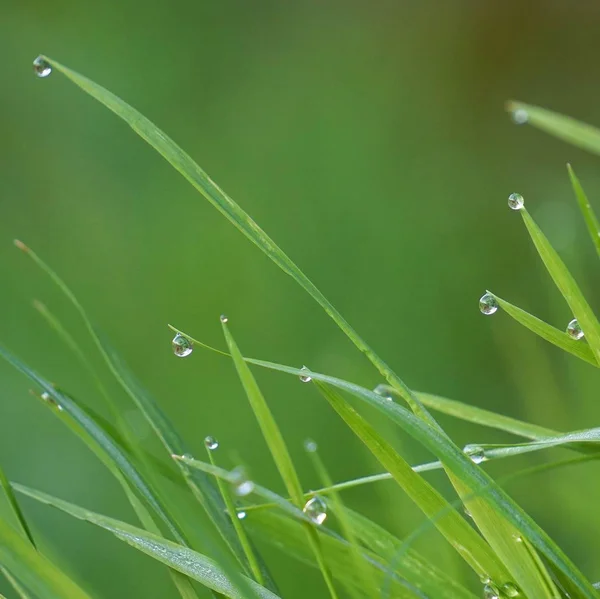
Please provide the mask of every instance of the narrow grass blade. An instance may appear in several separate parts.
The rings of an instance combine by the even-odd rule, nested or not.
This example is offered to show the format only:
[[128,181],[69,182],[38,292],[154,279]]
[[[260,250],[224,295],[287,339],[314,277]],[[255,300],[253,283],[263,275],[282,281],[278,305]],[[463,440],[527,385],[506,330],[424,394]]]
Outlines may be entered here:
[[507,109],[512,112],[519,110],[524,110],[527,115],[527,122],[533,126],[550,134],[570,144],[596,154],[600,154],[600,129],[584,123],[572,118],[540,107],[519,102],[508,102]]
[[56,508],[76,518],[89,522],[113,533],[116,537],[160,562],[199,582],[216,592],[235,599],[249,597],[261,599],[277,599],[278,596],[251,580],[245,579],[245,588],[250,590],[250,593],[240,592],[217,563],[187,547],[175,543],[148,532],[115,519],[107,517],[39,491],[17,484],[12,484],[16,491],[41,502]]
[[314,380],[321,381],[349,393],[363,402],[375,408],[399,426],[428,449],[471,489],[474,495],[481,494],[503,516],[526,536],[535,548],[568,577],[579,590],[582,596],[597,599],[589,581],[539,525],[510,498],[482,469],[477,466],[457,447],[447,437],[395,402],[390,402],[379,395],[347,381],[311,371],[307,371],[255,360],[255,364],[297,376],[308,375]]
[[18,503],[8,480],[2,468],[0,466],[0,490],[5,498],[11,519],[19,528],[24,538],[35,548],[36,544],[30,529],[23,513]]
[[[225,338],[237,372],[271,454],[293,503],[300,508],[304,504],[302,487],[281,432],[259,387],[231,334],[226,323],[227,319],[221,318]],[[332,580],[322,556],[318,535],[311,524],[306,523],[305,527],[309,542],[321,567],[322,574],[332,599],[337,599],[337,593]]]
[[20,599],[33,599],[29,593],[20,583],[17,579],[13,576],[4,568],[0,567],[0,571],[4,576]]
[[[147,420],[169,454],[186,454],[188,450],[185,444],[154,398],[144,389],[115,351],[96,329],[84,308],[75,295],[62,279],[30,248],[20,241],[15,241],[15,245],[25,253],[58,287],[78,312],[93,341],[114,377]],[[240,563],[245,564],[245,555],[231,522],[226,516],[225,508],[219,493],[209,478],[198,472],[192,473],[182,467],[181,472],[191,491],[204,508],[221,536]],[[58,321],[46,310],[41,311],[64,339],[77,352],[77,345]],[[270,587],[276,588],[264,566],[263,571]],[[228,556],[219,552],[220,558],[229,564]],[[208,539],[212,536],[212,531],[204,530]],[[216,543],[211,542],[211,547],[218,552]],[[175,537],[179,542],[183,542],[183,537]]]
[[[392,596],[396,598],[477,599],[473,594],[443,575],[432,575],[433,569],[426,563],[413,559],[412,555],[400,561],[392,574],[391,586]],[[248,527],[256,534],[282,551],[299,560],[317,568],[316,560],[304,541],[304,532],[301,523],[274,512],[262,511],[248,515]],[[362,578],[354,566],[351,545],[326,529],[320,528],[318,531],[322,546],[325,560],[336,580],[354,585],[360,592],[362,588]],[[367,597],[380,597],[389,566],[385,558],[367,549],[361,549],[361,557],[369,576],[376,584],[376,594],[362,594]]]
[[515,320],[540,337],[567,352],[597,367],[599,364],[593,351],[589,345],[582,341],[571,338],[567,333],[557,329],[534,316],[504,300],[495,294],[488,292],[495,297],[500,307]]
[[[244,551],[250,570],[255,581],[264,586],[264,577],[254,551],[252,545],[240,520],[231,495],[230,489],[225,486],[221,478],[216,477],[217,485],[222,497],[228,513],[239,540],[240,544]],[[207,447],[207,452],[211,465],[215,466],[215,462],[211,448]]]
[[526,210],[521,209],[522,217],[537,250],[554,282],[572,310],[573,314],[581,326],[597,361],[600,361],[600,324],[584,297],[577,284],[558,254],[553,248],[541,230]]
[[570,164],[566,164],[571,183],[577,200],[593,243],[599,256],[600,256],[600,224],[581,184]]
[[24,537],[4,520],[0,518],[0,563],[32,591],[45,599],[90,599],[89,595],[46,558],[41,555]]
[[83,90],[121,118],[143,139],[168,161],[178,171],[237,228],[268,256],[272,261],[295,280],[326,312],[361,352],[363,352],[389,383],[395,387],[412,409],[434,427],[438,425],[407,386],[358,334],[310,280],[241,207],[230,198],[177,144],[145,117],[114,94],[82,75],[47,57],[41,57]]
[[435,521],[438,530],[472,568],[480,578],[489,577],[496,580],[508,580],[509,574],[501,562],[486,543],[456,510],[450,509],[450,504],[428,483],[410,467],[385,439],[336,392],[321,382],[315,381],[318,389],[331,406],[367,447],[373,455],[392,476],[404,491],[423,512],[429,518],[448,508],[448,515]]

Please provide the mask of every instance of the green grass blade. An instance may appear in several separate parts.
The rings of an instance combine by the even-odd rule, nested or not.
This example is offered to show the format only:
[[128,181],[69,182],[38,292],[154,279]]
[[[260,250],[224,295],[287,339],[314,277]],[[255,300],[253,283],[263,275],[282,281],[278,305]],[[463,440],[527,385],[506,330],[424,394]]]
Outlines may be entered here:
[[579,322],[597,361],[600,361],[600,324],[584,297],[577,284],[558,254],[553,248],[541,230],[526,210],[522,208],[521,213],[525,224],[537,250],[554,282],[572,310],[574,316]]
[[39,491],[17,484],[12,484],[16,491],[58,509],[76,518],[86,521],[111,532],[118,538],[160,562],[199,582],[216,592],[235,599],[249,597],[261,599],[277,599],[278,596],[260,585],[240,575],[245,580],[243,592],[236,587],[217,563],[205,556],[191,549],[115,519],[107,517]]
[[395,387],[412,409],[433,426],[437,426],[434,420],[407,386],[358,334],[310,280],[241,207],[232,200],[177,144],[145,117],[114,94],[82,75],[47,57],[41,57],[74,83],[125,121],[134,131],[160,154],[194,186],[217,209],[286,273],[292,277],[326,312],[361,352],[363,352],[389,383]]
[[[240,520],[231,495],[230,489],[225,486],[221,478],[216,477],[217,485],[222,497],[229,516],[232,522],[240,543],[245,553],[250,570],[255,581],[264,586],[264,577],[250,541]],[[213,454],[213,450],[206,446],[207,452],[211,465],[216,466]],[[245,567],[244,562],[241,566]]]
[[[399,561],[391,577],[391,596],[395,598],[476,599],[469,591],[444,576],[432,576],[432,570],[428,564],[415,560],[410,556]],[[317,568],[316,560],[304,540],[304,532],[300,522],[270,511],[261,511],[248,516],[247,525],[254,533],[284,552],[299,560]],[[321,527],[318,531],[323,549],[325,560],[336,579],[345,584],[351,584],[361,591],[362,579],[354,566],[350,545],[336,535]],[[370,577],[375,581],[377,588],[376,594],[362,595],[366,597],[380,597],[389,567],[388,562],[374,552],[363,548],[361,556]]]
[[[304,503],[302,487],[281,432],[257,383],[234,340],[226,323],[226,319],[221,318],[224,335],[238,375],[243,386],[264,438],[279,472],[293,503],[300,508]],[[332,599],[337,599],[337,593],[329,572],[323,560],[318,535],[311,524],[306,523],[305,527],[309,542],[321,567],[322,574]]]
[[398,404],[387,400],[375,393],[352,383],[326,375],[255,360],[255,364],[297,376],[307,373],[314,380],[318,380],[349,393],[363,402],[377,409],[427,448],[470,488],[474,495],[481,494],[495,507],[497,511],[526,536],[535,548],[546,556],[549,561],[570,578],[583,596],[597,599],[589,581],[539,525],[510,498],[482,469],[477,466],[457,447],[449,439]]
[[13,576],[4,568],[0,567],[0,571],[12,587],[20,599],[33,599],[29,593],[20,583],[17,579]]
[[32,591],[45,599],[90,599],[89,595],[46,558],[41,555],[22,535],[4,520],[0,518],[0,563]]
[[527,122],[533,126],[550,134],[570,144],[596,154],[600,154],[600,130],[595,127],[581,122],[574,119],[540,107],[518,102],[508,102],[507,109],[512,112],[519,110],[524,110],[527,114]]
[[[157,402],[141,385],[115,351],[94,326],[86,311],[75,295],[63,280],[30,248],[20,241],[15,241],[15,245],[25,253],[58,287],[78,312],[93,341],[114,377],[147,420],[169,454],[182,454],[189,453],[186,445],[164,413]],[[199,472],[193,472],[181,467],[182,475],[194,495],[204,508],[221,536],[225,541],[229,548],[241,563],[245,563],[246,557],[231,522],[226,516],[225,507],[219,493],[210,479]],[[77,354],[81,353],[76,343],[56,318],[47,310],[40,311]],[[262,568],[270,587],[275,588],[266,568]],[[219,553],[221,559],[229,563],[228,557]],[[210,538],[213,532],[205,529],[205,535]],[[185,543],[183,537],[174,537],[180,542]],[[218,551],[216,544],[211,542],[212,548]],[[111,405],[108,395],[103,393]]]
[[509,575],[503,564],[499,561],[485,541],[478,535],[462,516],[458,514],[442,496],[418,474],[414,472],[410,466],[376,430],[361,416],[336,392],[319,381],[315,381],[316,386],[331,406],[367,447],[373,455],[393,477],[399,485],[428,518],[448,509],[446,516],[435,521],[438,530],[472,568],[480,578],[488,576],[495,580],[508,581]]
[[18,503],[8,480],[2,468],[0,466],[0,490],[5,498],[8,510],[8,514],[13,522],[18,526],[24,538],[35,548],[36,544],[30,529],[23,513]]
[[590,346],[584,342],[572,338],[565,332],[557,329],[534,316],[504,300],[495,294],[488,292],[494,296],[501,308],[515,320],[540,337],[567,352],[597,367],[599,366],[598,362]]
[[600,256],[600,224],[578,178],[572,168],[570,164],[567,164],[567,168],[570,180],[577,200],[593,243],[599,256]]

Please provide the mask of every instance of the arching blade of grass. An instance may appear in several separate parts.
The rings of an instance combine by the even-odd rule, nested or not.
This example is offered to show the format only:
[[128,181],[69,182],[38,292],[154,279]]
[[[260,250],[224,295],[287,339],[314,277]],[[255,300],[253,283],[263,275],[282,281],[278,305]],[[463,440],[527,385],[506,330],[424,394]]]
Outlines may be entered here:
[[337,393],[319,381],[315,381],[316,386],[331,406],[367,447],[373,455],[392,476],[404,491],[429,519],[447,508],[446,517],[437,519],[436,526],[439,531],[473,569],[480,578],[489,577],[495,580],[507,581],[509,577],[508,572],[501,561],[496,557],[490,547],[456,511],[452,509],[446,500],[418,474],[414,472],[410,466],[376,430]]
[[[533,439],[556,435],[556,431],[496,413],[458,401],[428,393],[413,391],[425,406],[434,410],[469,422],[511,433],[515,435]],[[231,357],[226,353],[194,338],[190,335],[171,325],[168,325],[171,330],[184,336],[194,344],[224,356]],[[247,363],[263,367],[281,370],[289,367],[270,362],[244,357]],[[389,385],[384,385],[380,387],[393,394],[399,394],[395,388]]]
[[437,430],[429,426],[409,411],[396,403],[385,399],[373,392],[352,383],[330,376],[271,363],[254,360],[254,364],[280,371],[296,376],[306,375],[349,393],[363,402],[374,407],[381,412],[427,448],[470,488],[473,495],[481,495],[502,515],[528,539],[536,549],[568,577],[579,590],[582,596],[597,599],[590,582],[571,561],[562,550],[537,524],[534,520],[515,503],[483,470],[474,464],[464,453]]
[[[304,504],[302,487],[283,437],[266,401],[260,390],[256,381],[237,346],[227,326],[226,320],[221,319],[226,342],[238,375],[243,386],[264,438],[282,479],[291,498],[296,507],[301,508]],[[318,535],[311,524],[306,523],[305,528],[310,545],[320,566],[323,577],[332,599],[337,599],[337,593],[329,572],[323,560]]]
[[504,300],[495,294],[488,292],[493,295],[502,309],[514,319],[540,337],[567,352],[597,367],[599,364],[590,346],[580,340],[576,340],[572,338],[566,333],[548,324],[534,316]]
[[507,103],[507,109],[512,112],[519,110],[524,110],[527,114],[527,122],[533,126],[550,134],[570,144],[596,154],[600,154],[600,129],[579,121],[570,117],[540,107],[519,102],[512,101]]
[[292,277],[326,312],[361,352],[363,352],[389,383],[395,387],[412,409],[433,426],[438,425],[407,386],[358,334],[310,280],[241,207],[236,203],[169,137],[139,112],[115,95],[86,77],[47,57],[42,57],[74,83],[125,121],[135,132],[158,152],[231,222],[286,273]]
[[600,324],[584,297],[577,284],[558,254],[551,245],[541,230],[526,210],[522,208],[521,213],[525,224],[537,250],[554,282],[565,299],[582,328],[597,361],[600,361]]
[[599,256],[600,256],[600,224],[588,199],[582,187],[580,182],[570,164],[567,164],[567,168],[571,183],[577,200],[593,243]]
[[[171,517],[161,501],[140,474],[125,452],[111,436],[71,397],[60,391],[0,346],[0,356],[45,390],[50,400],[41,400],[43,404],[52,409],[53,413],[78,436],[109,470],[120,484],[140,521],[147,530],[160,535],[160,530],[147,509],[132,489],[135,488],[151,507],[156,514],[167,526],[173,536],[184,545],[186,541],[178,526]],[[189,581],[178,572],[171,571],[171,576],[183,599],[196,599],[196,594]]]
[[[399,561],[394,571],[391,582],[391,596],[395,598],[476,599],[474,595],[444,575],[432,575],[433,571],[429,564],[416,559],[411,555]],[[284,552],[299,560],[312,566],[318,567],[314,557],[304,540],[304,532],[301,523],[271,511],[259,511],[248,516],[247,525],[257,535]],[[362,579],[354,566],[350,545],[326,529],[320,528],[318,532],[323,549],[325,560],[337,580],[354,585],[360,592]],[[361,556],[370,576],[375,582],[378,588],[378,593],[367,597],[379,597],[388,569],[388,563],[374,552],[362,549]]]
[[[112,374],[149,423],[169,454],[183,454],[188,453],[187,447],[156,401],[138,381],[118,355],[95,327],[84,308],[75,295],[62,279],[33,250],[17,239],[14,244],[25,253],[57,286],[76,309],[96,346]],[[198,472],[191,473],[182,466],[181,473],[195,497],[203,506],[219,533],[242,566],[248,568],[245,554],[233,527],[225,512],[225,506],[217,490],[209,478]],[[77,345],[58,320],[46,310],[41,312],[69,345],[73,346],[77,354]],[[264,565],[263,572],[270,588],[276,588]],[[212,537],[212,531],[204,529],[206,537]],[[213,550],[218,550],[214,542],[210,542]],[[228,557],[220,553],[221,559],[228,561]]]
[[32,591],[42,599],[90,599],[89,595],[46,558],[41,555],[26,539],[3,519],[0,519],[0,563]]
[[244,577],[244,592],[238,589],[219,565],[207,557],[191,549],[115,519],[102,515],[36,490],[17,484],[12,484],[16,491],[41,502],[56,508],[76,518],[89,522],[113,533],[116,537],[160,562],[199,582],[216,592],[236,599],[241,598],[278,599],[277,595],[253,581]]

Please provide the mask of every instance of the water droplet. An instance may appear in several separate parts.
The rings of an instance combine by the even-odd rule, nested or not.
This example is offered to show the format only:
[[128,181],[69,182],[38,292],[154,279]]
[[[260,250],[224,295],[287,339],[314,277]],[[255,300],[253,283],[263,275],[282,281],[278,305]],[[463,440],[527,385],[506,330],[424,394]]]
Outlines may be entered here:
[[515,124],[521,125],[527,123],[529,116],[525,109],[520,108],[512,111],[512,119]]
[[314,497],[307,501],[303,509],[303,511],[315,524],[320,525],[326,520],[327,516],[327,506],[324,500],[318,496],[314,496]]
[[473,517],[470,511],[469,511],[465,506],[464,511],[465,516],[471,519],[473,518]]
[[498,309],[498,303],[495,297],[491,293],[486,292],[479,300],[479,308],[481,313],[485,315],[491,315],[495,313]]
[[192,353],[193,349],[193,345],[191,341],[180,333],[177,333],[173,339],[172,342],[173,353],[179,357],[187,357]]
[[245,511],[238,511],[237,513],[237,517],[240,521],[241,520],[245,519],[247,515]]
[[45,401],[49,401],[47,402],[53,401],[53,400],[49,393],[45,391],[41,394],[41,398]]
[[63,406],[57,403],[57,402],[48,392],[44,391],[41,395],[41,399],[48,403],[60,411],[64,410]]
[[210,451],[215,450],[219,447],[219,443],[217,439],[211,436],[207,436],[204,440],[205,445],[207,449],[212,450]]
[[511,193],[508,198],[508,204],[511,209],[516,210],[521,210],[524,206],[524,200],[523,196],[517,193]]
[[220,322],[224,324],[228,322],[228,317],[224,314],[223,313],[220,317]]
[[523,539],[521,535],[517,534],[516,534],[512,536],[516,543],[523,543]]
[[579,324],[577,319],[572,319],[569,323],[566,330],[567,334],[573,339],[578,340],[582,339],[584,336],[584,332]]
[[485,451],[481,446],[473,444],[469,444],[464,447],[463,452],[471,459],[474,464],[479,464],[486,460]]
[[36,75],[40,78],[44,78],[49,76],[52,72],[52,67],[43,57],[39,56],[33,61],[33,68]]
[[309,438],[304,441],[304,448],[306,452],[313,453],[317,451],[318,450],[318,446],[316,442],[312,439]]
[[384,384],[379,384],[374,388],[373,392],[378,395],[390,401],[393,401],[393,396],[391,391],[388,385]]
[[233,479],[232,483],[234,492],[236,495],[241,497],[246,496],[253,492],[254,488],[254,484],[248,477],[244,468],[242,467],[237,467],[232,471]]
[[485,585],[483,591],[483,595],[484,599],[501,599],[500,592],[496,586],[491,583]]
[[[308,383],[312,381],[312,377],[308,374],[300,374],[299,377],[300,381],[304,383]],[[299,370],[309,372],[309,369],[305,366],[304,366]]]
[[515,584],[511,582],[506,582],[508,583],[503,584],[501,588],[501,593],[502,591],[503,596],[510,598],[522,596],[519,587]]

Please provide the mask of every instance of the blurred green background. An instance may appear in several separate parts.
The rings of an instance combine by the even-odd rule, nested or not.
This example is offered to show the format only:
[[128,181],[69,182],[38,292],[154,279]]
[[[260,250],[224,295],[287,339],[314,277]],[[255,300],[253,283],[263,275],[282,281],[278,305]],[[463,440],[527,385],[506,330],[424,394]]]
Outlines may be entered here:
[[[294,2],[57,0],[53,2],[4,0],[0,9],[0,46],[4,68],[0,93],[0,297],[2,342],[57,384],[107,415],[88,377],[30,305],[36,297],[63,319],[102,368],[77,316],[48,280],[11,244],[14,237],[24,240],[60,273],[200,456],[205,434],[220,439],[219,461],[228,468],[243,459],[258,482],[283,490],[229,360],[198,349],[185,361],[172,356],[168,322],[216,346],[224,346],[217,316],[226,312],[241,349],[249,355],[338,375],[371,387],[380,382],[376,372],[304,293],[228,223],[188,183],[119,120],[56,73],[44,81],[33,76],[30,62],[42,51],[111,89],[164,129],[271,234],[363,336],[413,388],[437,393],[565,431],[595,425],[600,417],[597,372],[524,332],[504,314],[484,319],[476,305],[486,287],[562,329],[572,317],[537,258],[518,215],[507,209],[506,198],[513,190],[524,194],[527,206],[578,278],[592,305],[598,305],[597,259],[572,196],[564,164],[570,160],[594,204],[600,195],[599,161],[529,128],[514,125],[502,106],[509,97],[546,106],[598,125],[600,117],[593,58],[600,50],[600,11],[592,3],[530,2],[346,2],[298,0]],[[0,364],[0,459],[10,478],[132,523],[136,522],[117,484],[85,447],[29,395],[30,384],[7,365]],[[97,597],[176,597],[164,570],[107,534],[47,508],[22,501],[47,549]],[[597,466],[593,464],[510,482],[507,488],[593,580],[600,579],[600,562]],[[306,436],[315,438],[335,481],[381,470],[311,387],[280,374],[256,373],[288,441],[306,488],[319,485],[301,446]],[[421,515],[390,482],[346,493],[348,503],[403,536],[423,522]],[[261,543],[285,597],[325,596],[319,575]],[[419,547],[476,589],[478,583],[431,531],[420,538]],[[511,437],[440,418],[457,443],[510,441]],[[143,445],[168,462],[139,416],[112,386]],[[561,456],[557,452],[520,458],[489,469],[498,475]],[[398,431],[387,431],[412,463],[431,457]],[[448,491],[440,474],[428,477]]]

